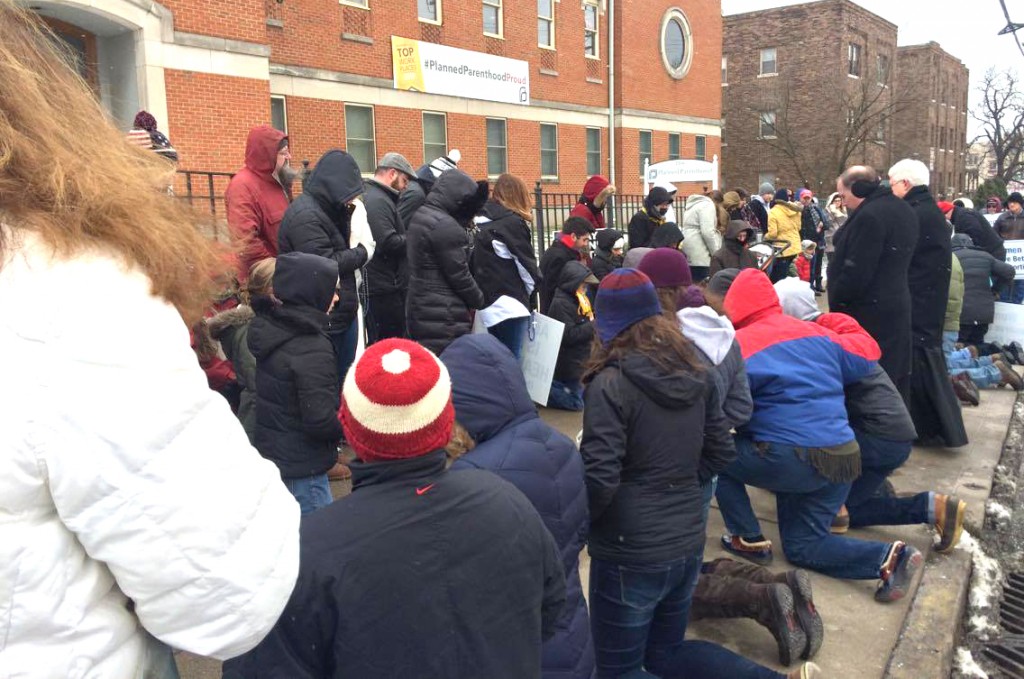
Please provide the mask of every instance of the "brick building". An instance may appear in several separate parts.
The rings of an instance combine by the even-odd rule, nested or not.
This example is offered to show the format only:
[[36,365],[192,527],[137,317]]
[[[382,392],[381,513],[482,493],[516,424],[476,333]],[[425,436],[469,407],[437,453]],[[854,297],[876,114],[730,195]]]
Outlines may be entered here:
[[890,164],[891,128],[887,117],[893,106],[892,68],[896,54],[897,26],[847,0],[826,0],[724,17],[723,74],[723,97],[726,126],[723,172],[726,186],[741,186],[753,190],[764,181],[791,188],[807,185],[818,193],[834,191],[834,181],[844,164],[867,163],[883,169]]
[[894,158],[914,157],[926,162],[931,170],[931,190],[935,195],[958,196],[966,190],[966,171],[969,74],[963,63],[945,51],[935,41],[922,45],[899,47],[897,53],[898,83],[902,92],[907,94],[907,106],[897,113],[893,120],[894,130],[893,142]]
[[[462,168],[478,178],[508,170],[531,182],[540,178],[554,190],[575,193],[592,173],[613,174],[621,192],[640,192],[642,159],[707,158],[720,153],[719,67],[722,36],[721,2],[702,0],[631,0],[626,12],[624,0],[538,1],[506,0],[236,0],[230,3],[194,0],[33,0],[31,4],[79,55],[80,69],[120,126],[127,128],[137,108],[152,112],[181,155],[181,169],[230,172],[241,166],[247,129],[259,123],[273,123],[289,132],[294,160],[315,159],[330,147],[347,148],[367,172],[385,151],[401,151],[415,166],[453,147],[462,150]],[[431,71],[416,92],[395,87],[392,57],[395,37],[419,42],[420,56],[450,47],[445,58],[474,70],[525,75],[528,82],[507,99],[500,83],[444,76]],[[607,64],[614,48],[613,88]],[[609,129],[610,93],[614,123]]]
[[933,172],[933,188],[938,194],[962,191],[964,176],[962,151],[965,146],[967,69],[935,44],[897,48],[898,27],[849,0],[822,0],[725,17],[722,71],[724,127],[723,172],[725,185],[755,189],[762,181],[793,188],[807,185],[820,194],[834,191],[834,180],[847,165],[869,164],[883,172],[900,158],[917,157],[929,164]]

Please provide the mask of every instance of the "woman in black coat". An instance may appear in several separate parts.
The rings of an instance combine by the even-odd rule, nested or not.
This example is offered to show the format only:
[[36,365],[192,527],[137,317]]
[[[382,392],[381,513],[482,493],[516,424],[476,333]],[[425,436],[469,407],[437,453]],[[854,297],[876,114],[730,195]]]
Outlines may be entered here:
[[454,169],[442,174],[427,197],[425,204],[415,213],[406,237],[410,282],[406,305],[407,324],[410,337],[436,354],[440,354],[454,339],[472,331],[472,311],[484,306],[484,295],[470,272],[469,259],[470,238],[467,229],[474,216],[485,205],[489,190],[487,182],[476,182],[461,170]]
[[994,305],[995,297],[1001,290],[1009,287],[1013,283],[1015,272],[1013,266],[997,259],[983,249],[975,246],[970,236],[966,234],[956,234],[952,240],[953,254],[958,258],[963,270],[964,282],[963,304],[960,316],[959,342],[975,345],[982,343],[989,326],[994,321]]
[[[477,227],[470,264],[471,271],[484,296],[484,320],[489,333],[496,336],[518,359],[529,324],[530,299],[542,279],[537,263],[530,226],[532,219],[529,189],[520,178],[504,173],[496,180],[492,196],[476,219]],[[488,317],[493,313],[503,315],[505,319],[493,324]]]

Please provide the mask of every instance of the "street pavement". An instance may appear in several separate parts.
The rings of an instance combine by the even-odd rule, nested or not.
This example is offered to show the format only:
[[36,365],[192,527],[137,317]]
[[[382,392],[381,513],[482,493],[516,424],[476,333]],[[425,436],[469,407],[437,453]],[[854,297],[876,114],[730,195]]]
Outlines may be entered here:
[[[873,598],[876,581],[843,581],[812,573],[816,604],[825,624],[825,641],[815,661],[823,668],[825,677],[852,677],[870,679],[886,677],[886,665],[901,632],[913,597],[888,605],[876,603]],[[1016,394],[1008,389],[983,390],[981,407],[964,407],[963,416],[971,443],[961,449],[915,448],[910,460],[890,478],[899,494],[930,490],[956,494],[968,502],[968,530],[981,525],[995,467],[998,462]],[[754,621],[744,619],[704,620],[692,624],[687,633],[688,638],[701,638],[721,643],[757,662],[781,670],[773,637]],[[889,542],[896,539],[906,540],[928,556],[927,569],[943,566],[939,560],[951,558],[930,551],[935,534],[923,525],[850,530],[850,537]],[[776,544],[774,570],[780,572],[789,568],[780,546],[772,494],[751,488],[750,495],[766,536]],[[220,677],[220,662],[183,653],[177,655],[181,679],[214,679]],[[542,418],[574,440],[581,427],[581,414],[542,409]],[[728,556],[717,543],[724,530],[719,512],[713,510],[708,522],[705,560]],[[960,612],[944,610],[923,616],[925,623],[954,627]],[[967,573],[961,569],[954,578],[934,578],[934,587],[964,587]],[[580,566],[585,592],[590,562],[584,549]],[[351,486],[347,482],[331,484],[336,497],[347,494]],[[956,643],[952,631],[947,637],[950,648]],[[916,675],[922,679],[935,675]]]

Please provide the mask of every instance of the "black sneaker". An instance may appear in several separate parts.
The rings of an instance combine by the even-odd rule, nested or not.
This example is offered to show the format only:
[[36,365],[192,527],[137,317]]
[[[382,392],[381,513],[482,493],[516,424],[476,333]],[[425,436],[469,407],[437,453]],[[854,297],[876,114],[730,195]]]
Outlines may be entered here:
[[1005,351],[1017,365],[1024,365],[1024,347],[1017,340],[1003,346]]
[[923,563],[923,556],[919,550],[901,541],[893,543],[885,561],[880,570],[881,583],[875,593],[875,600],[884,603],[900,600],[909,592],[915,575]]
[[792,664],[801,654],[807,646],[807,639],[805,633],[799,624],[794,611],[794,596],[789,586],[782,584],[763,585],[766,589],[768,615],[764,616],[766,625],[778,644],[779,662],[786,667]]
[[799,656],[805,660],[815,657],[823,642],[824,632],[823,622],[814,604],[811,581],[808,571],[800,569],[786,572],[786,580],[793,597],[793,607],[798,622],[806,637],[806,645]]

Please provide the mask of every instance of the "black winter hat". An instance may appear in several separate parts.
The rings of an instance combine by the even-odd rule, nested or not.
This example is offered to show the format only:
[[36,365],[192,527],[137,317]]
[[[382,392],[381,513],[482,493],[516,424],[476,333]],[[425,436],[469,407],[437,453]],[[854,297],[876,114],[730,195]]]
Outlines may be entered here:
[[784,188],[781,188],[776,191],[774,196],[774,200],[781,201],[789,201],[789,195],[788,190]]
[[1012,202],[1014,202],[1023,207],[1024,207],[1024,196],[1019,192],[1012,192],[1005,201],[1007,205]]
[[657,185],[649,191],[648,198],[651,205],[657,205],[671,202],[671,197],[666,189]]

